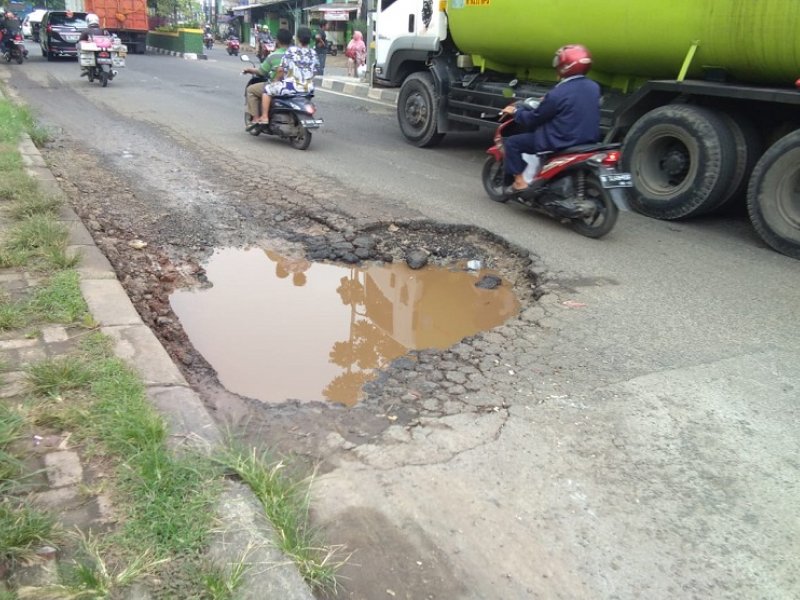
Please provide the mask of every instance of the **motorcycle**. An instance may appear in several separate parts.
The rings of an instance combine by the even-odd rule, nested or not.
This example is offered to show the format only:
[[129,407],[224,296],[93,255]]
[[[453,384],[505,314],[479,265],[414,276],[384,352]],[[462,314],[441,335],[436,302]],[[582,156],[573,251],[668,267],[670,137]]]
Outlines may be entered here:
[[[504,167],[504,139],[515,133],[514,120],[502,115],[500,123],[495,132],[492,146],[487,149],[488,156],[482,169],[482,182],[487,195],[496,202],[504,203],[513,200],[551,217],[570,224],[575,232],[591,238],[599,238],[611,231],[617,221],[619,210],[630,210],[623,189],[632,187],[632,175],[616,170],[620,155],[619,144],[589,144],[573,147],[557,152],[547,152],[534,155],[522,154],[527,166],[524,175],[529,187],[521,192],[508,192],[508,187],[513,181],[513,176],[506,174]],[[534,107],[534,102],[525,102]]]
[[212,49],[214,41],[213,34],[209,32],[204,33],[203,42],[206,49]]
[[327,40],[329,41],[326,41],[326,53],[332,56],[337,56],[338,52],[338,49],[336,45],[331,40]]
[[[308,94],[291,96],[276,96],[272,98],[269,116],[269,123],[261,125],[251,123],[251,117],[245,108],[244,117],[248,132],[255,137],[261,134],[274,135],[288,140],[292,147],[301,150],[305,150],[309,147],[312,137],[312,130],[317,129],[325,122],[321,119],[315,118],[316,107],[312,101],[313,93]],[[264,77],[255,75],[251,77],[245,87],[245,103],[248,86],[266,81]],[[250,59],[249,55],[243,54],[239,59],[244,62],[249,62],[253,67],[257,66]]]
[[90,40],[86,40],[78,42],[79,60],[81,68],[81,77],[86,76],[90,83],[96,79],[101,82],[102,87],[107,87],[109,81],[113,80],[118,74],[117,68],[125,67],[125,58],[127,54],[127,47],[121,43],[119,39],[114,36],[107,36],[93,35]]
[[238,38],[234,36],[230,36],[227,40],[226,50],[229,55],[234,56],[239,55],[240,46],[240,42]]
[[259,48],[257,54],[259,61],[263,62],[276,48],[276,44],[273,39],[273,41],[264,42],[259,44]]
[[14,59],[18,64],[22,64],[27,57],[28,51],[25,46],[23,37],[21,33],[17,33],[13,35],[10,48],[5,46],[3,42],[3,58],[9,63]]

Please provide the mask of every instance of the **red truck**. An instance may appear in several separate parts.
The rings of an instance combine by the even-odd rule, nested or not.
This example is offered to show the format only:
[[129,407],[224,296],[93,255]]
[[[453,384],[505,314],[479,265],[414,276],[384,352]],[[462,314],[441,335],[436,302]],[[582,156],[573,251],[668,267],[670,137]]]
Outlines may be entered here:
[[144,54],[146,47],[146,41],[148,29],[148,15],[147,0],[67,0],[65,9],[97,14],[100,20],[101,27],[116,35],[127,46],[129,53]]

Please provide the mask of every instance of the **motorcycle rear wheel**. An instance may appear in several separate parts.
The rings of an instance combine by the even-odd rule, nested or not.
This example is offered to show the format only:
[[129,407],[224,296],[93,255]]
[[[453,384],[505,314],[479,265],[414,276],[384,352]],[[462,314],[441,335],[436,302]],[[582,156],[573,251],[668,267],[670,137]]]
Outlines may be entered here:
[[484,188],[489,198],[496,202],[503,203],[507,202],[508,198],[504,193],[504,179],[505,177],[503,160],[498,161],[492,156],[488,156],[484,164],[481,177]]
[[23,64],[24,59],[24,55],[21,51],[17,56],[16,59],[18,64]]
[[300,132],[298,135],[290,138],[290,143],[293,148],[300,150],[306,150],[309,146],[311,142],[312,137],[312,133],[307,129],[303,127],[298,127]]
[[109,74],[105,71],[101,71],[100,76],[100,80],[102,87],[107,87],[109,79]]
[[585,183],[585,199],[592,202],[597,206],[594,215],[571,220],[572,229],[582,235],[592,238],[599,238],[610,232],[616,223],[619,211],[608,190],[604,188],[596,175],[587,173]]

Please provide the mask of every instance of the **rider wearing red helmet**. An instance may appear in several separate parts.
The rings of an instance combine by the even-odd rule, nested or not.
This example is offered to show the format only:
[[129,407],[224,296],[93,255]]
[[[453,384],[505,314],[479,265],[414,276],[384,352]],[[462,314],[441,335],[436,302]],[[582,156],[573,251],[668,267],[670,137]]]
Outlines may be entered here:
[[505,140],[505,171],[515,176],[510,191],[511,193],[523,190],[527,187],[523,174],[525,164],[522,158],[522,153],[533,154],[548,151],[558,151],[572,146],[597,142],[600,138],[600,88],[598,84],[584,76],[591,69],[592,57],[587,49],[580,45],[566,45],[557,51],[552,64],[560,79],[559,83],[547,93],[535,109],[522,105],[511,105],[503,109],[504,113],[513,115],[516,122],[528,132],[511,136]]

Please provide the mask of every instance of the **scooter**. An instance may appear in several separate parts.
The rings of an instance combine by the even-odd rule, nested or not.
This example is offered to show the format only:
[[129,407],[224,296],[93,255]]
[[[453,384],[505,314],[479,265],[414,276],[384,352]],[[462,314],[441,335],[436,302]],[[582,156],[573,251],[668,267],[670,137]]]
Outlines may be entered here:
[[101,82],[102,87],[107,87],[109,81],[113,80],[118,74],[117,68],[125,67],[125,60],[127,53],[127,48],[116,36],[107,36],[93,35],[90,40],[86,40],[78,42],[79,60],[81,68],[81,77],[86,76],[90,83],[96,79]]
[[[249,133],[255,137],[261,134],[274,135],[288,140],[292,147],[301,150],[305,150],[309,147],[312,137],[312,130],[317,129],[325,122],[315,117],[316,107],[312,101],[312,94],[289,96],[276,96],[272,98],[268,124],[260,125],[251,123],[251,116],[245,108],[244,114],[245,124]],[[245,101],[248,86],[266,81],[262,76],[252,76],[245,87]],[[248,62],[255,67],[249,56],[245,54],[239,58],[244,62]]]
[[227,40],[226,50],[228,54],[232,56],[236,56],[239,54],[240,46],[240,42],[238,38],[234,36],[230,36]]
[[[508,192],[513,177],[504,172],[504,138],[517,133],[514,120],[501,114],[501,121],[495,132],[492,146],[486,150],[488,156],[482,169],[482,181],[488,196],[496,202],[504,203],[512,200],[568,224],[579,234],[597,239],[611,231],[617,221],[619,210],[630,210],[623,188],[633,187],[631,175],[617,170],[620,153],[620,144],[590,144],[572,147],[556,153],[547,152],[534,155],[522,154],[527,166],[523,174],[530,187],[520,192]],[[534,101],[525,103],[535,107]]]
[[265,42],[260,45],[257,55],[259,61],[263,62],[271,53],[275,51],[276,47],[276,43],[273,41]]
[[332,56],[337,56],[338,52],[338,47],[334,44],[332,40],[328,40],[327,42],[326,40],[326,53]]
[[206,49],[212,49],[214,41],[213,34],[207,31],[204,35],[203,40],[204,45]]
[[24,44],[24,40],[21,33],[14,34],[10,48],[6,48],[4,42],[3,45],[4,51],[3,56],[8,64],[14,59],[18,64],[22,64],[25,58],[27,58],[28,52]]

